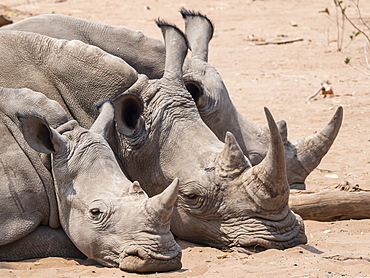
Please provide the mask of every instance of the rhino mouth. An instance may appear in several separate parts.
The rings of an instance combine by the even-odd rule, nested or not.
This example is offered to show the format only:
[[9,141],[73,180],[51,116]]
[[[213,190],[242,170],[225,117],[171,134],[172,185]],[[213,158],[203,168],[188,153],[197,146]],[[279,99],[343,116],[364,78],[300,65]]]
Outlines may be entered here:
[[307,244],[307,237],[305,233],[303,221],[299,215],[295,215],[296,219],[296,223],[292,225],[285,226],[285,225],[280,226],[279,223],[271,224],[270,221],[262,221],[254,228],[258,229],[264,227],[265,232],[257,232],[251,237],[245,235],[238,237],[236,246],[244,247],[248,252],[257,252],[261,251],[265,249],[284,249],[292,247],[298,244]]
[[[243,229],[239,230],[230,237],[229,238],[229,248],[248,253],[254,253],[266,250],[267,249],[280,249],[280,250],[293,247],[299,244],[307,244],[307,237],[305,234],[304,224],[302,218],[291,211],[285,218],[279,221],[275,221],[259,218],[252,218],[248,220]],[[225,226],[224,233],[228,230]]]
[[121,254],[120,258],[119,269],[129,272],[136,272],[145,273],[156,272],[171,271],[181,269],[182,266],[181,259],[182,254],[179,246],[176,246],[174,250],[171,250],[165,253],[159,253],[153,252],[149,250],[145,250],[140,247],[138,248],[132,247],[126,250]]

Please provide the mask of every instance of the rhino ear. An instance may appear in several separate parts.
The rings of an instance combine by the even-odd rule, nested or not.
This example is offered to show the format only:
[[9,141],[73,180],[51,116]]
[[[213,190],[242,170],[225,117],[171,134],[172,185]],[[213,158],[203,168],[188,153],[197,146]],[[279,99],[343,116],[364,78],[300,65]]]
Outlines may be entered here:
[[65,149],[66,142],[59,133],[49,126],[47,122],[42,118],[38,116],[18,115],[17,116],[21,124],[21,130],[27,143],[35,150],[39,152],[46,153],[58,153]]
[[114,109],[113,104],[109,101],[103,101],[97,105],[99,110],[99,115],[98,117],[93,124],[90,129],[90,131],[97,133],[101,135],[106,139],[108,138],[108,134],[112,131],[114,116]]
[[192,59],[199,59],[206,62],[208,61],[208,47],[209,43],[212,38],[214,31],[214,27],[210,19],[203,15],[199,13],[195,12],[182,8],[180,12],[182,16],[185,21],[185,33],[189,43],[190,48],[192,51]]
[[164,38],[166,51],[165,68],[164,76],[173,76],[177,78],[182,80],[183,76],[182,68],[185,58],[187,54],[188,46],[187,40],[184,33],[174,25],[158,19],[156,21],[157,26],[161,29],[162,34]]
[[139,129],[143,121],[141,117],[144,109],[144,105],[141,99],[137,96],[131,93],[125,93],[120,96],[114,101],[115,107],[114,113],[117,126],[117,131],[123,135],[128,136],[132,135],[135,131]]

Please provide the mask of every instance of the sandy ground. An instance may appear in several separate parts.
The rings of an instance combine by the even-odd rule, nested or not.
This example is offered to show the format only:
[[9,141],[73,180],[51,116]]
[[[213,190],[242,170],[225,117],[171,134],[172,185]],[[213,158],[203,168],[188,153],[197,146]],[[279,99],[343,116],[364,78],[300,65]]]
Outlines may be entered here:
[[[159,17],[174,23],[183,29],[183,22],[178,12],[181,7],[203,12],[215,23],[215,34],[210,46],[209,62],[218,69],[238,110],[246,117],[261,125],[266,125],[262,106],[267,106],[276,118],[288,121],[289,135],[291,139],[311,134],[325,126],[339,105],[344,106],[344,121],[338,138],[317,169],[308,177],[307,186],[309,190],[333,189],[339,182],[346,181],[366,189],[370,189],[370,80],[364,74],[345,64],[344,59],[349,56],[354,66],[365,69],[364,42],[359,36],[351,43],[349,37],[354,30],[347,23],[344,30],[343,50],[339,53],[334,3],[330,0],[293,1],[273,0],[230,0],[226,1],[210,0],[198,1],[150,0],[122,1],[112,0],[2,0],[0,4],[0,14],[5,14],[15,21],[34,15],[46,13],[62,13],[113,25],[123,25],[139,30],[153,37],[161,38],[161,33],[152,20]],[[90,261],[79,261],[60,258],[49,258],[13,263],[0,263],[0,277],[298,277],[370,277],[370,220],[352,220],[348,221],[328,222],[305,221],[308,244],[281,251],[271,250],[252,255],[225,252],[212,248],[179,241],[183,249],[183,269],[174,272],[145,275],[137,275],[99,266]],[[318,89],[322,80],[330,80],[335,96],[323,98],[321,94],[308,105],[305,100]],[[250,38],[270,40],[299,38],[304,40],[288,44],[254,45]],[[361,7],[364,19],[370,22],[370,2]],[[326,8],[330,9],[331,15],[318,12]],[[351,18],[356,19],[353,9],[348,8]]]

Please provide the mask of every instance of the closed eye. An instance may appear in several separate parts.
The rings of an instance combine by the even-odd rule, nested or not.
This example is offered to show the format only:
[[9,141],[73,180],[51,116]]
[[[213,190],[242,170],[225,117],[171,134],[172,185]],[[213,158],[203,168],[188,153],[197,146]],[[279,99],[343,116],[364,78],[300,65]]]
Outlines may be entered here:
[[99,215],[101,212],[98,208],[94,208],[90,210],[90,213],[95,216]]
[[187,198],[191,199],[195,199],[199,196],[195,194],[191,194],[186,196],[188,197]]

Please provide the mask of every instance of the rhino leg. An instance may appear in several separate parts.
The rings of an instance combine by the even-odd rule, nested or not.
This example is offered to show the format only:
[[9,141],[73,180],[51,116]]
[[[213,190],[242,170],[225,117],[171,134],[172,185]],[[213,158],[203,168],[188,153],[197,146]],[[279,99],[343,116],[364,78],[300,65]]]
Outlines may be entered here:
[[50,256],[57,257],[87,258],[75,246],[65,233],[62,228],[54,229],[47,226],[40,225],[36,230],[24,237],[12,243],[0,247],[0,261],[16,261],[35,258],[48,257]]

